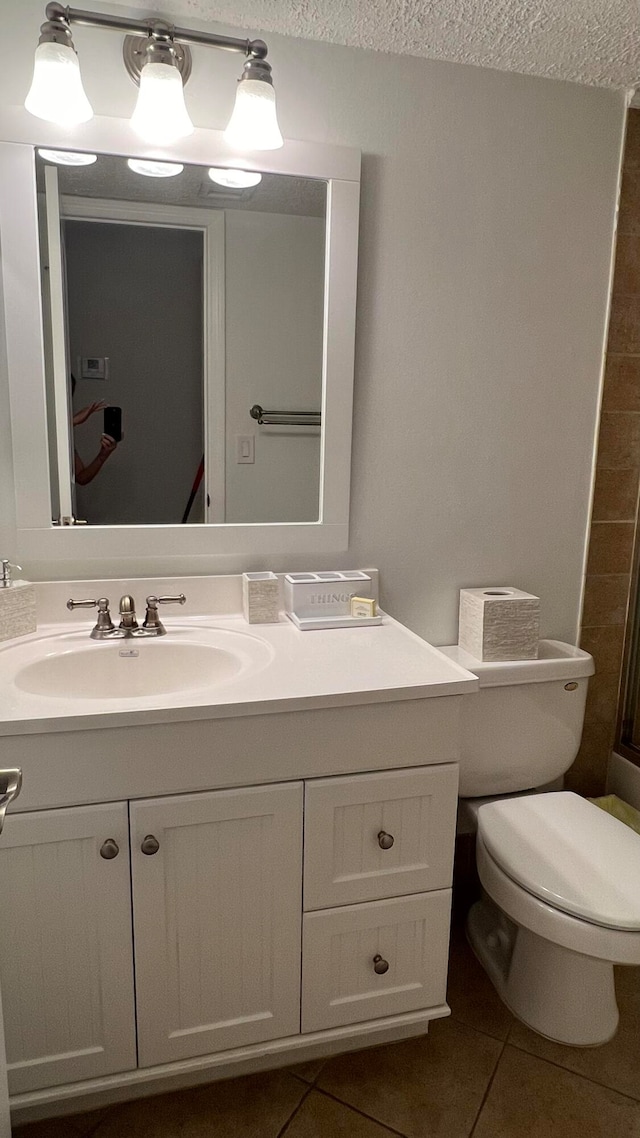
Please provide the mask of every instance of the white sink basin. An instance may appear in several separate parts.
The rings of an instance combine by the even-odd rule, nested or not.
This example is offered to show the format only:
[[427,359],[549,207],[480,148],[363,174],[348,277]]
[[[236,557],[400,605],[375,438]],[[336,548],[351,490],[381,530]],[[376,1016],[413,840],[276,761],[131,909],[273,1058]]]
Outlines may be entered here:
[[[203,614],[178,620],[170,616],[165,637],[91,641],[92,619],[39,626],[37,633],[0,644],[0,738],[11,734],[210,719],[421,698],[425,696],[457,695],[478,689],[476,677],[385,615],[380,626],[300,632],[287,618],[251,629],[238,613]],[[67,584],[58,589],[57,603],[66,594]],[[128,581],[117,584],[122,593]]]
[[181,627],[160,638],[138,638],[91,641],[85,631],[32,641],[13,650],[13,683],[18,690],[32,695],[59,699],[119,702],[187,693],[211,691],[246,672],[254,672],[269,663],[273,654],[269,646],[257,637],[229,630]]

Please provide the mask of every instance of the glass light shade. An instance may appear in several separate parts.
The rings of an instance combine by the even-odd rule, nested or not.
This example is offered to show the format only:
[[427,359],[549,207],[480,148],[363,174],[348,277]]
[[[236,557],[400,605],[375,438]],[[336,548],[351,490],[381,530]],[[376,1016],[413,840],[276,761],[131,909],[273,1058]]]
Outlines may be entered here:
[[136,133],[147,142],[162,145],[169,144],[192,133],[194,129],[185,105],[182,78],[177,68],[166,63],[150,62],[144,65],[141,72],[139,93],[131,124]]
[[232,168],[210,168],[208,172],[210,179],[214,182],[227,188],[240,189],[251,187],[259,184],[262,179],[261,173]]
[[141,159],[127,159],[127,165],[133,172],[143,176],[164,178],[176,176],[182,172],[184,167],[179,163],[172,163]]
[[241,79],[238,83],[234,110],[223,137],[233,149],[252,150],[266,150],[277,149],[285,145],[277,122],[275,92],[272,85],[263,80],[249,79]]
[[88,153],[65,151],[61,151],[46,149],[38,149],[38,155],[46,161],[62,165],[73,166],[78,167],[91,165],[97,161],[97,155]]
[[36,117],[65,126],[73,126],[91,119],[93,112],[83,88],[77,55],[71,46],[48,42],[38,45],[35,54],[34,72],[31,86],[25,102],[26,109]]

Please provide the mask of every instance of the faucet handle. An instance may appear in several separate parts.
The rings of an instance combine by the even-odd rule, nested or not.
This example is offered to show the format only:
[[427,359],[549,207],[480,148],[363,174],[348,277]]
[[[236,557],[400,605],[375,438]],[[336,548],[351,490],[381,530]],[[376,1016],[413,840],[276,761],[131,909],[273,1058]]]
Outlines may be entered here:
[[159,619],[158,612],[158,606],[161,604],[167,604],[176,603],[182,605],[186,603],[186,597],[183,593],[176,595],[167,595],[159,597],[155,595],[151,595],[146,598],[146,613],[142,628],[155,631],[157,635],[162,635],[165,631],[164,627]]
[[110,603],[108,598],[102,597],[97,600],[93,599],[83,599],[79,600],[69,599],[67,602],[67,608],[71,611],[76,608],[98,608],[98,614],[97,621],[92,633],[92,638],[95,632],[109,632],[113,630],[114,626],[111,619],[109,607]]

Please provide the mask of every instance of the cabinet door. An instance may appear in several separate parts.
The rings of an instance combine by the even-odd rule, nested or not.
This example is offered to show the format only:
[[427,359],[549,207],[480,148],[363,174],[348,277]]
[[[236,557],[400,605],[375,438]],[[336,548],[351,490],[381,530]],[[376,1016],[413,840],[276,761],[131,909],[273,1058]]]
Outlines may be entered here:
[[141,1067],[173,1061],[299,1032],[302,818],[302,783],[290,784],[132,802],[131,821],[139,1059]]
[[127,804],[13,814],[0,837],[0,983],[3,1001],[10,1092],[18,1093],[135,1068],[136,1061]]
[[304,916],[303,963],[302,1031],[311,1032],[445,1004],[451,891],[443,890],[420,895],[308,913]]
[[458,769],[456,763],[369,774],[313,780],[305,785],[305,866],[304,907],[306,911],[450,887],[452,878],[457,800]]

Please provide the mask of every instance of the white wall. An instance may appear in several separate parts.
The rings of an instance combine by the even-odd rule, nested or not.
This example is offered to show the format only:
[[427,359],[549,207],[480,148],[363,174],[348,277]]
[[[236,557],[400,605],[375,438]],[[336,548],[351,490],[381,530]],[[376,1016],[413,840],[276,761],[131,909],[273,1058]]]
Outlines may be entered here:
[[[575,634],[579,603],[624,104],[621,93],[471,68],[268,36],[285,136],[360,147],[364,154],[358,314],[351,548],[342,565],[379,565],[388,610],[438,644],[455,638],[458,587],[491,583],[512,583],[542,596],[544,633],[570,637]],[[121,39],[115,34],[79,29],[75,35],[89,94],[97,113],[130,114],[136,96],[120,61]],[[223,127],[229,114],[239,65],[236,57],[199,50],[186,96],[196,124]],[[0,74],[0,100],[19,103],[27,89],[42,10],[41,0],[25,0],[12,14],[12,48]],[[223,567],[212,556],[211,571]]]
[[[318,521],[319,511],[320,463],[320,431],[304,427],[261,427],[249,417],[249,410],[256,402],[267,409],[320,410],[322,399],[322,358],[325,219],[237,210],[225,210],[226,436],[226,520],[233,523]],[[238,465],[236,458],[237,436],[254,435],[255,463]]]

